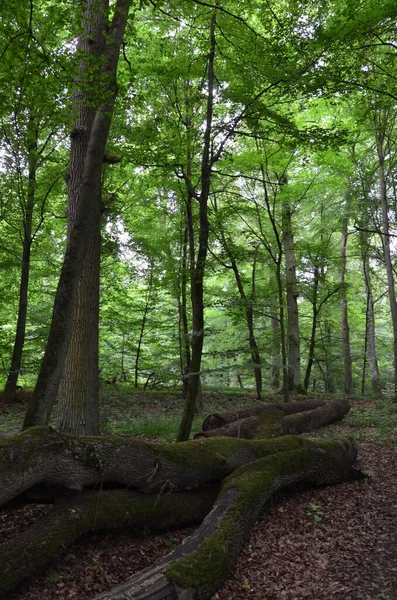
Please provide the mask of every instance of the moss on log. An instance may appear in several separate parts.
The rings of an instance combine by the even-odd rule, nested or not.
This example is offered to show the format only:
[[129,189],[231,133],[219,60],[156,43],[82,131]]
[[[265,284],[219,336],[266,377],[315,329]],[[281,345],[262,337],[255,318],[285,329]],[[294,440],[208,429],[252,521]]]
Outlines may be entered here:
[[198,433],[193,437],[195,439],[224,436],[248,439],[261,438],[273,438],[281,435],[281,430],[284,413],[280,410],[262,410],[258,414],[230,422],[222,427],[215,429],[209,429]]
[[362,474],[352,466],[356,455],[356,448],[349,440],[338,442],[326,442],[316,445],[310,444],[298,451],[290,451],[263,458],[240,468],[224,480],[220,494],[212,510],[198,529],[185,543],[160,562],[106,593],[97,596],[95,600],[158,600],[173,599],[186,600],[196,598],[202,600],[209,599],[227,577],[240,552],[249,530],[267,501],[275,492],[298,482],[306,482],[316,486],[364,478]]
[[185,491],[160,495],[150,495],[124,490],[105,490],[99,493],[92,491],[79,493],[75,496],[65,498],[58,502],[51,511],[28,529],[6,544],[0,546],[0,563],[1,567],[0,588],[0,597],[14,590],[34,573],[43,567],[62,550],[90,531],[102,531],[117,530],[130,531],[135,534],[149,531],[164,531],[201,523],[210,510],[219,493],[221,482],[216,482],[190,491]]
[[210,415],[204,420],[202,428],[204,432],[209,430],[218,429],[233,422],[243,419],[257,416],[264,411],[282,411],[284,415],[288,415],[300,412],[312,410],[326,404],[325,400],[316,399],[284,404],[285,403],[262,404],[239,409],[235,411],[230,411],[219,413],[214,413]]
[[[127,529],[135,533],[143,528],[152,530],[179,527],[202,521],[215,500],[213,508],[195,534],[163,561],[99,598],[147,600],[208,598],[226,577],[235,561],[248,531],[262,506],[275,491],[297,481],[321,484],[359,478],[362,474],[353,468],[357,455],[356,445],[347,439],[336,442],[315,442],[292,434],[274,438],[290,430],[306,431],[342,417],[350,409],[347,402],[337,401],[295,414],[274,408],[258,411],[245,419],[231,420],[222,428],[204,431],[197,440],[175,444],[162,444],[117,437],[80,437],[61,434],[47,427],[32,428],[18,435],[0,440],[0,506],[11,506],[15,503],[42,498],[56,500],[53,510],[37,523],[0,549],[0,593],[2,597],[56,555],[59,549],[68,545],[84,533],[92,530]],[[303,402],[306,409],[314,405]]]
[[27,430],[21,434],[0,441],[0,507],[35,486],[58,486],[77,491],[96,488],[101,489],[105,486],[133,489],[148,493],[154,493],[192,488],[214,481],[221,480],[243,465],[271,454],[300,449],[306,441],[294,436],[274,439],[250,440],[227,438],[216,438],[172,444],[158,444],[131,439],[91,437],[81,438],[62,434],[47,427],[40,427]]
[[[240,437],[249,439],[258,438],[269,438],[289,434],[293,435],[314,430],[341,419],[349,412],[350,406],[347,400],[341,399],[326,403],[322,401],[320,405],[317,401],[309,401],[283,405],[278,405],[280,409],[275,409],[275,405],[251,407],[242,411],[236,411],[232,413],[223,413],[226,417],[219,415],[211,415],[203,422],[203,431],[195,435],[195,439],[222,436]],[[213,428],[216,423],[220,423],[226,420],[226,424],[218,428]],[[247,414],[249,409],[253,414],[242,419],[242,414]]]

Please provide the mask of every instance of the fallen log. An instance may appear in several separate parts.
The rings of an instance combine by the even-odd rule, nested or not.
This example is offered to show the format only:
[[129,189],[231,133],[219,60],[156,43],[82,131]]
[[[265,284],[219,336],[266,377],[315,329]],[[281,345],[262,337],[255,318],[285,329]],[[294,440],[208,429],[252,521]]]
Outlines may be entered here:
[[204,421],[202,427],[202,431],[207,431],[220,428],[233,422],[250,417],[253,417],[258,415],[264,411],[282,411],[284,415],[288,415],[300,412],[312,410],[326,404],[325,400],[316,399],[285,404],[283,403],[264,404],[251,406],[234,411],[230,411],[219,413],[214,413],[208,416]]
[[[237,416],[241,416],[242,412],[228,413],[228,423],[218,428],[212,428],[216,422],[222,422],[218,419],[205,420],[203,424],[203,431],[196,434],[193,439],[224,436],[241,437],[249,439],[260,438],[271,438],[285,434],[295,435],[314,430],[341,419],[350,411],[349,401],[343,399],[339,399],[316,406],[316,402],[310,403],[310,401],[298,403],[300,408],[305,407],[304,412],[291,412],[291,405],[281,405],[279,410],[261,407],[252,407],[254,414],[250,416],[233,420]],[[312,405],[316,408],[308,408]]]
[[188,540],[164,559],[106,593],[97,596],[95,600],[177,600],[209,599],[225,580],[237,559],[249,531],[266,502],[276,491],[300,482],[306,482],[312,485],[322,485],[362,479],[363,474],[351,466],[357,453],[353,443],[345,440],[338,443],[328,442],[314,446],[309,443],[307,447],[296,452],[286,452],[260,459],[239,469],[224,480],[221,491],[212,510],[198,529]]
[[193,437],[196,439],[215,437],[233,437],[249,439],[260,438],[273,438],[281,435],[281,428],[284,415],[281,410],[262,410],[258,414],[230,422],[220,428],[210,429],[198,433]]
[[221,486],[220,481],[191,490],[159,495],[150,495],[124,490],[104,490],[100,493],[93,491],[79,493],[61,498],[54,506],[52,510],[31,527],[19,534],[15,540],[0,546],[0,597],[16,588],[38,570],[46,566],[51,559],[85,534],[94,531],[129,531],[133,534],[141,534],[150,531],[166,531],[172,529],[180,529],[188,525],[200,524],[208,513],[217,497]]
[[323,407],[304,402],[305,412],[294,414],[289,405],[281,410],[269,407],[243,419],[229,421],[223,428],[202,432],[199,439],[178,444],[163,444],[144,442],[134,439],[111,437],[83,438],[61,434],[48,427],[32,428],[20,434],[0,440],[0,506],[11,507],[30,501],[44,501],[54,503],[53,509],[33,526],[0,548],[0,594],[2,598],[38,569],[43,567],[57,552],[88,531],[127,529],[131,531],[170,529],[204,521],[193,536],[163,561],[99,598],[119,599],[208,598],[226,577],[235,561],[248,531],[262,506],[274,492],[295,482],[304,481],[315,485],[361,478],[362,474],[353,467],[357,457],[356,445],[346,439],[335,442],[316,442],[294,435],[281,435],[289,429],[303,431],[342,417],[350,407],[347,402],[339,401]]
[[190,441],[177,444],[160,444],[125,438],[109,437],[81,437],[65,435],[46,427],[38,427],[29,429],[18,435],[0,440],[0,507],[33,488],[59,487],[75,491],[87,489],[102,489],[107,487],[136,490],[146,493],[163,493],[195,487],[214,481],[222,480],[242,465],[272,454],[300,448],[304,441],[299,437],[256,440],[249,440],[230,438]]

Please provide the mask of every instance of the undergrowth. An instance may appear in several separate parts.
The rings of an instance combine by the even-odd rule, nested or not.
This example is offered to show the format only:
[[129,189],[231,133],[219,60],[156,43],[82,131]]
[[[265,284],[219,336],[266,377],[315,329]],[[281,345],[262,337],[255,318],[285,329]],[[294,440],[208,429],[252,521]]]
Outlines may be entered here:
[[[110,388],[105,386],[101,391],[101,427],[103,433],[139,437],[144,439],[170,442],[175,441],[182,413],[183,401],[177,391],[150,391],[133,390],[124,384]],[[316,432],[311,432],[309,437],[322,438],[332,438],[344,436],[350,436],[360,441],[374,441],[382,443],[397,443],[397,403],[390,398],[384,397],[380,399],[353,399],[350,413],[340,422],[332,424]],[[195,417],[192,429],[192,435],[201,430],[202,421],[209,413],[233,410],[258,403],[254,395],[241,390],[219,389],[210,389],[203,392],[203,411]],[[26,409],[26,402],[18,402],[10,406],[3,404],[0,396],[0,434],[16,433],[20,430]],[[263,400],[268,403],[281,401],[281,397],[270,393]],[[54,412],[54,424],[56,421],[56,412]]]

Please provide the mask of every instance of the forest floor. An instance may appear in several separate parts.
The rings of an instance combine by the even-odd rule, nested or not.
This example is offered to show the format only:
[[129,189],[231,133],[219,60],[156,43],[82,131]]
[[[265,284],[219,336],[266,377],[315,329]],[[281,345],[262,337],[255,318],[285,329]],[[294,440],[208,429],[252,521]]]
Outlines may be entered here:
[[[314,490],[291,490],[279,494],[259,517],[228,580],[212,600],[304,600],[397,600],[397,405],[385,398],[380,400],[354,400],[348,416],[343,421],[318,431],[315,437],[338,437],[348,435],[355,437],[359,443],[359,466],[370,477],[363,481]],[[87,600],[156,561],[176,547],[192,530],[185,530],[136,539],[125,533],[91,534],[64,551],[46,570],[35,577],[11,596],[10,600]],[[176,394],[129,394],[117,389],[105,392],[103,399],[104,430],[119,434],[138,435],[147,439],[165,439],[171,441],[175,434],[181,402]],[[29,506],[16,511],[0,511],[0,540],[5,542],[35,521],[49,507]],[[211,412],[234,409],[254,402],[252,396],[240,394],[233,395],[214,392],[204,395],[204,417]],[[18,431],[25,408],[23,402],[10,410],[0,403],[0,432]],[[194,431],[200,429],[201,416],[195,422]]]

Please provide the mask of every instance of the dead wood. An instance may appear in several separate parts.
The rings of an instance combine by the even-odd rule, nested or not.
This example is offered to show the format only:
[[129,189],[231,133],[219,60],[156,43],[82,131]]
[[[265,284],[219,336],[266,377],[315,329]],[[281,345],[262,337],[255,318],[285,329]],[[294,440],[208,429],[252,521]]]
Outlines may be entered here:
[[287,452],[264,458],[240,468],[224,480],[220,494],[212,510],[202,524],[188,540],[159,563],[145,570],[106,593],[97,596],[94,600],[170,600],[209,599],[226,579],[238,556],[249,531],[266,502],[275,492],[298,482],[306,482],[312,485],[323,485],[364,478],[360,472],[351,466],[357,451],[351,442],[343,440],[340,444],[329,442],[316,447],[310,446],[297,452]]
[[325,400],[316,399],[285,404],[283,403],[264,404],[247,407],[236,411],[231,411],[211,414],[203,422],[202,430],[206,431],[220,428],[232,422],[251,417],[256,416],[266,410],[272,411],[277,410],[282,411],[284,415],[288,415],[304,411],[312,410],[326,404]]
[[344,399],[338,399],[314,409],[285,416],[282,422],[282,434],[298,434],[311,431],[337,421],[347,415],[350,409],[350,405],[348,401]]
[[[207,429],[201,432],[195,435],[195,439],[210,437],[227,436],[251,439],[256,438],[270,438],[286,434],[295,435],[314,430],[341,419],[350,411],[350,405],[347,400],[341,399],[318,405],[317,401],[300,402],[295,405],[278,405],[282,408],[277,410],[273,408],[260,406],[251,407],[254,414],[250,416],[236,420],[230,421],[222,427],[208,429],[221,420],[217,420],[217,415],[212,415],[205,420],[203,424]],[[230,419],[242,414],[236,411],[233,413],[229,413],[227,418]],[[215,419],[208,421],[210,417]]]
[[1,578],[0,593],[7,594],[38,569],[42,567],[63,548],[88,531],[118,529],[136,531],[180,527],[202,521],[216,498],[213,509],[193,536],[163,561],[99,598],[119,599],[209,598],[226,577],[235,561],[248,531],[262,506],[275,491],[298,481],[319,484],[356,479],[362,475],[353,468],[357,455],[357,447],[348,440],[321,443],[290,435],[279,436],[285,433],[319,427],[343,416],[350,409],[347,401],[336,401],[307,411],[314,403],[295,403],[306,408],[304,412],[286,415],[284,411],[269,406],[244,419],[230,421],[222,428],[202,432],[199,439],[178,444],[159,444],[124,438],[79,437],[61,434],[47,427],[32,428],[20,434],[0,440],[0,506],[43,499],[54,504],[54,509],[29,529],[0,549]]
[[220,490],[220,481],[191,490],[159,495],[150,495],[124,490],[105,490],[101,492],[89,491],[68,495],[57,502],[52,510],[35,524],[12,540],[0,546],[0,563],[1,567],[0,588],[0,596],[13,590],[38,570],[44,567],[59,552],[73,543],[85,534],[92,531],[131,531],[134,535],[150,531],[165,531],[201,523],[210,510]]

